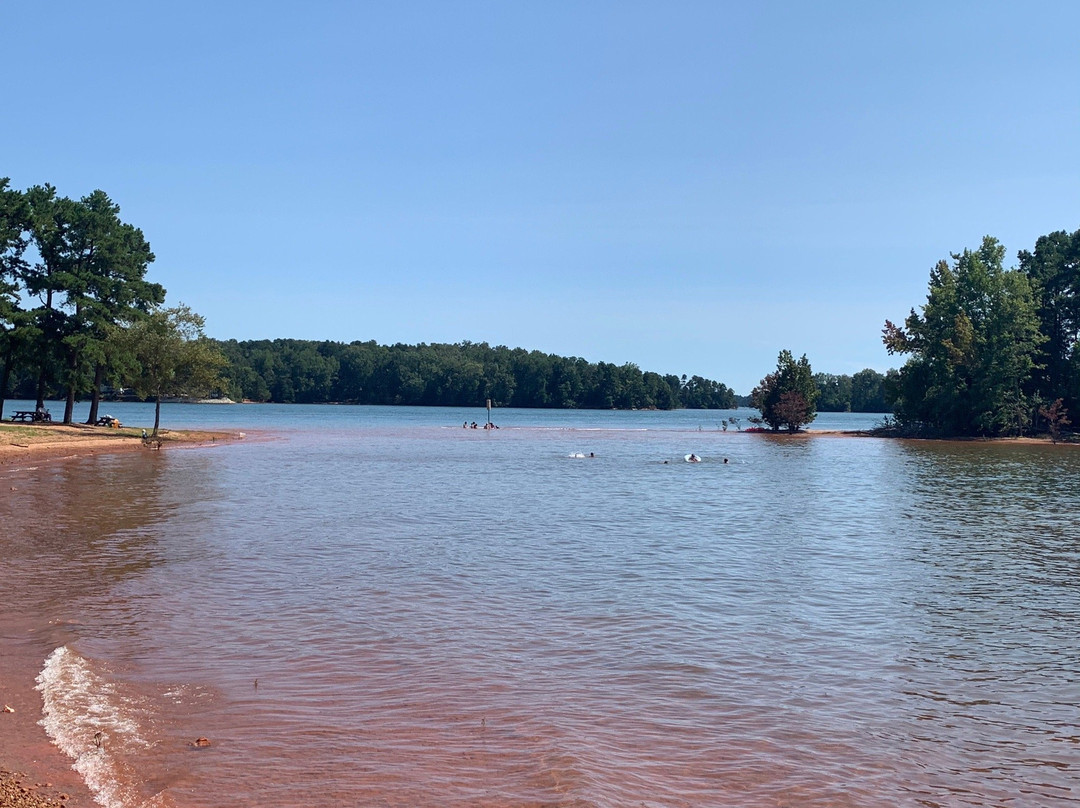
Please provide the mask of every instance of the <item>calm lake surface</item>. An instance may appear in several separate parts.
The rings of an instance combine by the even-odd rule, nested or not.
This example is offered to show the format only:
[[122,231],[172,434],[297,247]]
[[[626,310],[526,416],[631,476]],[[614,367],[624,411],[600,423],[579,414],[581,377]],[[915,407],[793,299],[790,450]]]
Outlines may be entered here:
[[[353,407],[173,405],[163,411],[163,425],[247,431],[241,443],[205,449],[171,449],[0,467],[0,544],[5,570],[0,596],[0,641],[38,660],[46,729],[106,806],[694,806],[1080,806],[1080,454],[1075,447],[758,435],[718,428],[731,411],[655,413],[497,410],[495,431],[461,429],[462,421],[485,421],[484,410]],[[821,414],[814,429],[860,429],[881,417]],[[152,424],[151,406],[108,405],[125,424]]]

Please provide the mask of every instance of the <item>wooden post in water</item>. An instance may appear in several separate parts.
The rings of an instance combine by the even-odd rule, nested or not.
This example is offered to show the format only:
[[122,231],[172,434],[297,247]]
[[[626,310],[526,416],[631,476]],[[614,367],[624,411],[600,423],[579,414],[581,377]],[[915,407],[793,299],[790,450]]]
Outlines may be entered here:
[[489,397],[486,401],[487,411],[487,423],[490,424],[491,422],[491,400]]

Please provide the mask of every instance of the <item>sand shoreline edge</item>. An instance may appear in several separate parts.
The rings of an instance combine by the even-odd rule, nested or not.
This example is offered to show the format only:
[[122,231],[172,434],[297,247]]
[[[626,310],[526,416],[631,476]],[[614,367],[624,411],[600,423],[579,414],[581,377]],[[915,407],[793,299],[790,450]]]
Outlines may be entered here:
[[98,427],[79,424],[38,424],[28,425],[3,422],[0,426],[0,467],[26,460],[61,459],[68,457],[135,451],[152,451],[159,448],[208,446],[232,443],[247,438],[249,433],[234,431],[193,429],[174,430],[160,429],[159,437],[151,442],[143,441],[141,428],[120,428]]

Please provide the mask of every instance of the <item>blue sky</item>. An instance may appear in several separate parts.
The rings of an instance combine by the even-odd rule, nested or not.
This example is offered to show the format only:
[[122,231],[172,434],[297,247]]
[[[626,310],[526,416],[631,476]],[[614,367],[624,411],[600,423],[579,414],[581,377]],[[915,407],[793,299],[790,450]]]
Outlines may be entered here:
[[239,339],[284,337],[391,343],[481,341],[718,379],[744,394],[774,366],[780,348],[807,354],[815,371],[846,373],[898,365],[880,346],[880,326],[924,302],[929,269],[936,261],[994,234],[1013,260],[1041,234],[1080,226],[1080,3],[802,2],[119,3],[0,3],[7,91],[0,135],[0,171],[17,189],[48,181],[73,198],[101,187],[121,206],[121,218],[142,228],[157,256],[149,276],[206,317],[210,336]]

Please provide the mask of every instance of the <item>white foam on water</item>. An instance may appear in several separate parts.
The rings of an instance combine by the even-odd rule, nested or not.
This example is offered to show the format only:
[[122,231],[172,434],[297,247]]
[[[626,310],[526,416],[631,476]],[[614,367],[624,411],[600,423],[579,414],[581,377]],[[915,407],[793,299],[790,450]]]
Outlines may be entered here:
[[167,805],[164,794],[160,793],[148,799],[140,793],[124,757],[151,746],[141,732],[139,717],[146,710],[136,698],[123,692],[119,684],[96,672],[90,662],[64,645],[50,655],[37,679],[37,689],[42,693],[44,704],[41,724],[56,746],[74,761],[73,766],[89,787],[98,803],[106,808],[153,808]]

